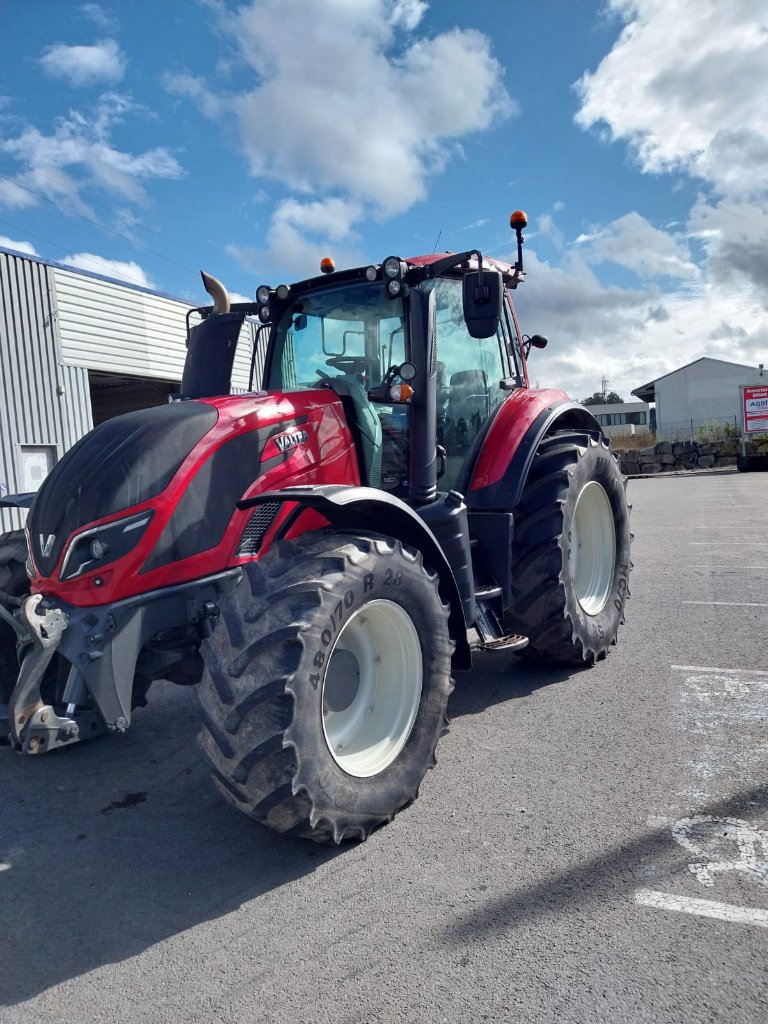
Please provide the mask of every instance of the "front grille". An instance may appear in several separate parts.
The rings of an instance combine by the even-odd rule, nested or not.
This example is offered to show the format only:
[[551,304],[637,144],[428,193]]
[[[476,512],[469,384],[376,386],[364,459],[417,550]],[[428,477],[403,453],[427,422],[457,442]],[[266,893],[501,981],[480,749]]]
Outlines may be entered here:
[[237,553],[238,556],[252,555],[257,553],[261,545],[264,536],[276,517],[282,506],[282,502],[265,502],[255,508],[243,533]]

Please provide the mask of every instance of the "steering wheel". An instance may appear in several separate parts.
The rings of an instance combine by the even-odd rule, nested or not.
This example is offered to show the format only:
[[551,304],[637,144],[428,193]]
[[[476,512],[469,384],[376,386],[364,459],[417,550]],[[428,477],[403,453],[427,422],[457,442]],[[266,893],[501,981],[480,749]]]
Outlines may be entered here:
[[370,361],[363,356],[333,356],[326,359],[326,365],[339,369],[346,373],[363,373],[368,369]]

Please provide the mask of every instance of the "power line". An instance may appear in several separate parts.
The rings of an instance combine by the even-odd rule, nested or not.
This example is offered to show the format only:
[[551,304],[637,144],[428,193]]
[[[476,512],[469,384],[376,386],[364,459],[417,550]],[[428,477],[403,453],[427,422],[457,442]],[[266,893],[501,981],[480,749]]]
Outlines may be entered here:
[[196,272],[187,265],[179,262],[114,229],[108,227],[97,220],[61,204],[42,193],[23,184],[0,172],[0,178],[25,191],[49,203],[61,211],[72,216],[78,217],[105,232],[123,240],[134,246],[175,265],[193,274]]

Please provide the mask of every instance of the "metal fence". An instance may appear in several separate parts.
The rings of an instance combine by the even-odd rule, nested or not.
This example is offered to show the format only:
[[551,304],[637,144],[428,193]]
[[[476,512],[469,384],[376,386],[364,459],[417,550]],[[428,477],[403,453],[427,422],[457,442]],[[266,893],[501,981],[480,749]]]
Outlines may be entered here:
[[664,422],[655,432],[657,440],[674,441],[686,440],[693,441],[720,440],[741,437],[741,427],[737,415],[729,417],[693,419],[668,422]]

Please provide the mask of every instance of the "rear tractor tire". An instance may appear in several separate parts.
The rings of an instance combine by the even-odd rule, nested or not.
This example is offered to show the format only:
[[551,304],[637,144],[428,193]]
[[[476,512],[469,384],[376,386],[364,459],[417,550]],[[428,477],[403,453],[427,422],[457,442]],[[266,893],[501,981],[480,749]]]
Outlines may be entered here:
[[[18,609],[22,599],[29,591],[29,581],[26,571],[27,545],[23,530],[17,530],[0,535],[0,602],[8,613]],[[0,705],[6,705],[15,686],[19,670],[16,648],[16,634],[4,619],[0,617]]]
[[420,554],[388,538],[319,531],[278,545],[257,562],[245,566],[245,580],[222,604],[220,621],[212,638],[201,646],[205,669],[199,692],[202,709],[201,745],[219,789],[232,804],[272,830],[330,845],[349,839],[363,839],[415,799],[426,771],[435,764],[436,743],[447,729],[446,706],[451,689],[450,666],[453,646],[448,629],[448,609],[440,600],[437,577],[423,565]]
[[626,485],[607,439],[579,433],[567,433],[544,439],[535,455],[520,504],[516,509],[512,557],[513,602],[506,615],[507,629],[529,636],[529,646],[519,653],[531,661],[565,664],[589,664],[605,657],[608,648],[616,643],[619,626],[624,623],[624,605],[629,596],[630,548],[629,508],[626,498]]

